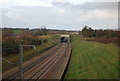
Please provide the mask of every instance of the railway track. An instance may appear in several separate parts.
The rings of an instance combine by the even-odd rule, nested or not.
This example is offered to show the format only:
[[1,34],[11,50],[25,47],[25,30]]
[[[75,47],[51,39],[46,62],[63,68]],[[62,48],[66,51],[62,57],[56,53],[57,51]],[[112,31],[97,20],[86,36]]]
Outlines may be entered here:
[[[32,79],[37,79],[35,80],[40,79],[41,76],[44,75],[45,72],[49,69],[50,69],[51,66],[65,53],[67,44],[66,43],[62,43],[64,44],[61,44],[57,46],[56,47],[54,50],[49,52],[50,53],[46,55],[37,60],[33,64],[27,65],[29,66],[24,67],[23,72],[23,76],[25,77],[22,77],[28,81],[30,81]],[[3,81],[6,80],[10,79],[8,80],[10,81],[14,81],[15,79],[19,79],[19,72],[18,71],[15,73],[13,73],[9,76],[5,78],[3,78]]]

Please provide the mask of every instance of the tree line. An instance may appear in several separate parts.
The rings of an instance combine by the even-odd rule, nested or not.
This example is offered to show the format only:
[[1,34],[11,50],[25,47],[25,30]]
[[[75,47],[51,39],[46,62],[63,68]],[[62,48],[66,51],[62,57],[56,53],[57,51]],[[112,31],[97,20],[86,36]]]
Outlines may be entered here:
[[106,37],[107,38],[116,37],[120,36],[120,35],[119,31],[115,30],[117,31],[108,29],[104,30],[100,29],[96,30],[98,29],[93,29],[90,27],[89,27],[86,25],[87,26],[83,27],[82,31],[78,34],[82,35],[84,37]]
[[120,31],[118,30],[114,30],[108,29],[104,30],[106,29],[102,30],[104,29],[93,29],[90,27],[89,27],[86,25],[87,26],[83,27],[82,31],[79,32],[79,35],[83,37],[93,38],[95,39],[84,39],[87,41],[96,41],[102,43],[113,43],[119,46],[120,46],[120,38],[119,40],[120,35]]

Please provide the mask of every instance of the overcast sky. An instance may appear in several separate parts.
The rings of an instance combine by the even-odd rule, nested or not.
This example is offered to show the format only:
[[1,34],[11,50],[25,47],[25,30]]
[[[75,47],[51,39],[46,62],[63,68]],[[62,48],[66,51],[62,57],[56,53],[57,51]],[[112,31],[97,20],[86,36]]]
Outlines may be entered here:
[[120,0],[0,0],[0,8],[2,9],[2,13],[0,10],[0,17],[2,17],[2,21],[0,18],[0,22],[2,22],[2,27],[25,27],[34,28],[38,28],[44,25],[46,28],[51,29],[56,29],[75,30],[80,30],[84,27],[83,26],[87,25],[93,28],[98,29],[116,29],[118,26],[118,1]]

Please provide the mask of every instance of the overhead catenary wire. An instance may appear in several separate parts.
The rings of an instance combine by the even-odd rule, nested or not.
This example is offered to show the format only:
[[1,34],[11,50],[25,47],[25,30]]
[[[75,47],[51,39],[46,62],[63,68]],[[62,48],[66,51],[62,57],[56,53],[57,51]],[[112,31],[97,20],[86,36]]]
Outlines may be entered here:
[[1,57],[0,58],[0,59],[8,63],[16,66],[17,64],[14,63]]

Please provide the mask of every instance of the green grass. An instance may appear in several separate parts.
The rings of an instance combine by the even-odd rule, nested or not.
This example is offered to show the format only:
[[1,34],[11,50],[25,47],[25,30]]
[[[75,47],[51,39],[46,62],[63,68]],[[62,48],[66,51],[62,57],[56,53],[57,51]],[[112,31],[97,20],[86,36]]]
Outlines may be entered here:
[[73,37],[72,35],[72,52],[70,64],[68,68],[67,75],[66,73],[65,79],[117,79],[118,77],[118,47],[112,44],[103,44],[95,42],[89,42],[80,40],[80,37],[74,35]]
[[[56,39],[58,39],[59,37],[58,35],[49,35],[49,36],[47,35],[47,40],[48,40],[48,43],[43,44],[36,47],[36,49],[31,49],[31,50],[24,50],[23,56],[26,57],[30,55],[34,52],[35,53],[35,52],[38,52],[44,50],[46,48],[52,46],[53,44],[57,44],[59,42],[55,41]],[[11,54],[10,56],[3,56],[3,58],[9,61],[17,64],[18,63],[19,54]],[[3,66],[3,71],[7,71],[8,69],[10,69],[9,67],[11,66],[7,62],[4,61],[2,62],[2,66]],[[26,58],[24,58],[24,61],[26,61]],[[6,67],[7,69],[5,69]],[[32,57],[29,57],[32,58]],[[7,68],[8,67],[8,68]]]
[[25,30],[13,30],[12,29],[13,33],[18,34],[23,32]]

